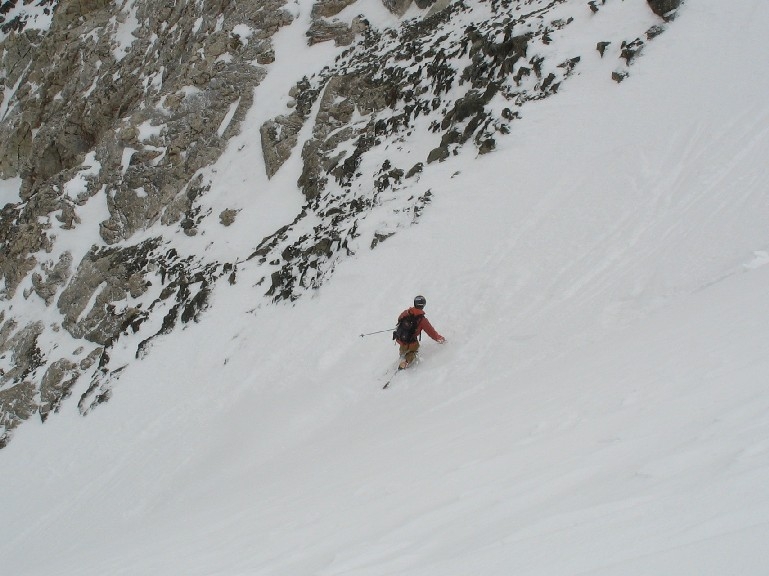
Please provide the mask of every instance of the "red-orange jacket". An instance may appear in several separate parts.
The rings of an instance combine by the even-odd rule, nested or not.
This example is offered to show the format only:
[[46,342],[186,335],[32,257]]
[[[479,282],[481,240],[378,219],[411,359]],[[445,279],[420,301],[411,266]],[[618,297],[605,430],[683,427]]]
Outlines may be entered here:
[[[408,308],[410,309],[405,310],[398,316],[398,321],[409,314],[420,317],[415,334],[415,338],[419,336],[423,330],[435,341],[441,341],[445,339],[436,331],[427,318],[423,310],[415,307]],[[400,345],[407,345],[409,344],[396,339],[396,342]]]

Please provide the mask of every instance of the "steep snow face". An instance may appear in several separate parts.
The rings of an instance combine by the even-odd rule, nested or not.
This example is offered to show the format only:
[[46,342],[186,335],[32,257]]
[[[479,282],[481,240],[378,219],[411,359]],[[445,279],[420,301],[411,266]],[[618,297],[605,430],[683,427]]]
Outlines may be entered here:
[[359,16],[353,3],[264,1],[223,7],[197,2],[162,5],[139,0],[114,3],[97,1],[58,6],[49,30],[14,32],[5,38],[2,63],[10,90],[3,94],[0,167],[9,201],[0,215],[4,251],[0,260],[1,296],[9,309],[0,316],[0,354],[5,362],[0,379],[0,447],[9,442],[12,430],[35,414],[44,420],[68,406],[85,415],[110,398],[115,384],[163,338],[198,320],[216,299],[215,293],[248,278],[260,305],[303,298],[326,284],[342,261],[377,247],[424,216],[463,154],[487,155],[514,138],[529,105],[556,95],[585,68],[595,69],[599,83],[624,82],[631,64],[664,29],[664,21],[643,0],[587,6],[567,0],[463,3],[385,3],[391,10],[408,15],[402,22],[382,6],[372,7],[370,19]]
[[[124,369],[112,400],[83,418],[67,409],[42,424],[32,419],[2,453],[0,548],[4,569],[13,574],[243,574],[406,575],[763,574],[767,563],[769,397],[765,384],[769,370],[765,346],[769,240],[766,233],[769,136],[766,78],[750,73],[767,67],[763,25],[769,17],[764,0],[744,1],[727,12],[714,0],[687,4],[669,30],[648,45],[622,84],[610,79],[618,63],[595,50],[592,32],[622,29],[630,5],[642,15],[645,4],[607,1],[574,38],[590,49],[555,97],[529,102],[493,152],[479,156],[471,142],[425,168],[409,191],[416,197],[432,191],[417,223],[338,262],[334,275],[307,299],[271,304],[257,257],[238,264],[236,283],[213,288],[208,311],[182,330],[156,338],[151,354]],[[264,173],[237,163],[238,150],[263,124],[251,115],[212,173],[218,192],[242,203],[236,239],[212,228],[183,240],[202,252],[248,247],[248,224],[264,225],[247,199],[291,213],[305,204],[293,178],[302,168],[293,154],[262,188],[244,177]],[[427,314],[449,341],[442,346],[423,339],[420,362],[381,389],[397,358],[388,334],[359,338],[358,333],[387,329],[418,292],[427,296]],[[136,344],[126,337],[110,348],[113,357],[132,359]],[[403,199],[393,194],[385,204],[399,216]],[[383,210],[360,223],[374,232]],[[255,163],[254,145],[239,152]],[[302,127],[297,142],[310,139],[310,128]],[[377,166],[388,157],[374,147]]]

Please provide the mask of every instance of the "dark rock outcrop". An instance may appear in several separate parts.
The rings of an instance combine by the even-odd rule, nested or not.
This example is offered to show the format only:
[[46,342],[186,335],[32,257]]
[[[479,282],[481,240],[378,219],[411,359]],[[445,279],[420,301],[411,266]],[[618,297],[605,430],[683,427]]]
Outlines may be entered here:
[[654,12],[654,13],[668,21],[674,18],[677,10],[682,3],[682,0],[647,0],[649,5]]

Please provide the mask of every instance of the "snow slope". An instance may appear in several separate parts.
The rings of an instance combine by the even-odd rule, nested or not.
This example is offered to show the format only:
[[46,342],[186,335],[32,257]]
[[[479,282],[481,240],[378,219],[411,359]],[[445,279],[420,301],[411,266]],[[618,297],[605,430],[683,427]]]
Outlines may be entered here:
[[[533,105],[493,155],[460,157],[423,176],[414,193],[441,189],[419,223],[343,264],[317,296],[291,306],[264,306],[246,266],[235,286],[214,293],[216,313],[153,348],[153,353],[126,373],[113,399],[84,419],[67,410],[44,424],[27,424],[0,455],[0,556],[4,573],[18,575],[438,575],[761,575],[769,564],[769,357],[765,344],[769,274],[768,194],[769,117],[763,23],[769,20],[769,5],[761,0],[744,0],[727,8],[715,0],[690,1],[670,29],[648,46],[625,83],[612,83],[599,56],[556,97]],[[358,334],[387,328],[416,293],[426,294],[430,320],[449,340],[443,347],[423,339],[421,362],[380,389],[397,355],[387,333],[359,339]]]

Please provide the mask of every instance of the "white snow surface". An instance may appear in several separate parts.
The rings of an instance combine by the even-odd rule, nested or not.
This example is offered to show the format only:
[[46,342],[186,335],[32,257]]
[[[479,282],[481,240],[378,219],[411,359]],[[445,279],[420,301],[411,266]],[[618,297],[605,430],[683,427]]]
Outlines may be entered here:
[[[150,355],[126,369],[110,401],[83,418],[73,409],[21,427],[0,457],[0,563],[3,575],[382,576],[764,575],[769,565],[769,352],[766,347],[769,312],[769,77],[765,33],[769,4],[764,0],[689,0],[667,32],[648,44],[627,80],[617,85],[597,53],[557,95],[529,107],[494,153],[478,158],[469,152],[423,174],[414,191],[434,190],[434,200],[417,224],[339,264],[335,276],[313,296],[290,305],[265,306],[258,271],[244,264],[236,285],[217,288],[211,311],[179,333],[157,341]],[[242,226],[269,229],[276,210],[291,214],[300,200],[285,176],[253,189],[259,120],[251,113],[218,172],[224,197],[240,201]],[[423,339],[420,362],[382,388],[398,356],[387,332],[362,338],[358,334],[387,329],[418,292],[428,297],[426,312],[447,343]],[[234,149],[251,146],[239,161]],[[270,94],[257,88],[257,103]]]

